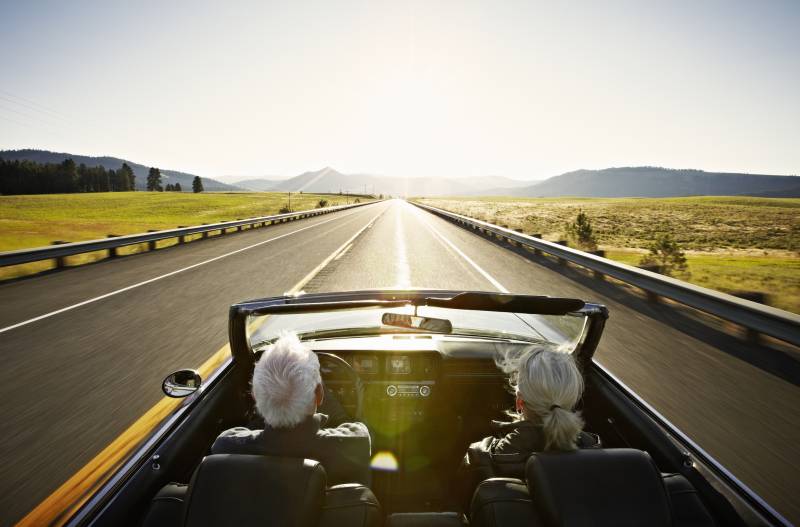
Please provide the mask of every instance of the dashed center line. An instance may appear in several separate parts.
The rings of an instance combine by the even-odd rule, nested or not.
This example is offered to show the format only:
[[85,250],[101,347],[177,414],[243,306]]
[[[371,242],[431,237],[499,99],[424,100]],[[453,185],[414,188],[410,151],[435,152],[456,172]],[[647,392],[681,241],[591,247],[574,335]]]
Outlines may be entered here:
[[342,219],[361,211],[357,211],[344,215],[333,218],[289,232],[212,258],[166,273],[141,282],[136,283],[86,300],[6,327],[0,329],[0,334],[5,332],[69,311],[149,284],[175,275],[222,259],[260,246],[330,222]]
[[420,220],[435,236],[441,243],[447,246],[459,255],[482,276],[494,286],[499,291],[505,293],[510,292],[503,285],[475,262],[435,228],[430,223],[423,215],[426,214],[415,207],[409,205],[407,206],[412,207]]

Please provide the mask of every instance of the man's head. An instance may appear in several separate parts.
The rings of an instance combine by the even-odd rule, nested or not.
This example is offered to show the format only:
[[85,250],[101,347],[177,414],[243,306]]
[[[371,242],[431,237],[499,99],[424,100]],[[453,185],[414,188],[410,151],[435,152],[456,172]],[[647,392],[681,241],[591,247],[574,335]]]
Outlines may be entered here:
[[319,361],[316,354],[303,345],[294,332],[281,336],[273,345],[265,350],[254,368],[252,390],[258,412],[262,415],[267,425],[276,428],[285,428],[295,426],[314,413],[322,401],[323,393],[321,382]]

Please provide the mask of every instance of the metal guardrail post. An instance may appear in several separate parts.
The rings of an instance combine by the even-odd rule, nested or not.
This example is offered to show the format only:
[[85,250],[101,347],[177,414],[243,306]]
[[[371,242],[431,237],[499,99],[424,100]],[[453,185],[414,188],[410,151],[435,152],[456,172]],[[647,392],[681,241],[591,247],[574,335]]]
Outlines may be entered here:
[[[119,251],[119,247],[113,247],[108,250],[108,258],[116,258],[120,256]],[[107,234],[107,238],[116,238],[120,236],[121,235],[111,234]]]
[[[533,251],[535,255],[540,256],[542,255],[542,251],[540,249],[533,247]],[[542,238],[542,234],[540,233],[530,234],[533,238],[537,238],[541,239]]]
[[[157,248],[157,241],[155,240],[151,240],[149,241],[148,242],[148,251],[155,251]],[[147,231],[148,232],[159,232],[156,230],[152,229]]]
[[[605,280],[605,275],[601,272],[597,270],[593,270],[592,273],[594,278],[598,280]],[[600,257],[605,258],[606,254],[605,250],[599,250],[591,251],[589,253]]]
[[[568,265],[567,264],[567,260],[563,258],[559,257],[557,257],[558,264],[564,266]],[[568,246],[568,242],[569,241],[561,239],[563,240],[557,240],[556,243],[563,246]]]
[[[62,269],[67,266],[66,261],[66,257],[62,256],[54,258],[56,268]],[[53,242],[52,240],[51,245],[61,245],[69,243],[69,242],[58,240]]]

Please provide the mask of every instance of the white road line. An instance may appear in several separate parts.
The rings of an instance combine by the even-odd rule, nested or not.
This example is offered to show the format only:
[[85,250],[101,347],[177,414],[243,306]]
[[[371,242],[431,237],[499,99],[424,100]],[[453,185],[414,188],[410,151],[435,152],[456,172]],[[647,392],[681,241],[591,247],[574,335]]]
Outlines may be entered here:
[[402,208],[395,213],[396,220],[395,231],[395,245],[397,249],[397,259],[395,263],[397,268],[397,279],[395,283],[395,288],[406,289],[411,287],[410,278],[410,269],[405,240],[405,232],[401,216]]
[[304,286],[309,282],[323,269],[332,261],[343,254],[352,244],[357,237],[363,233],[366,229],[371,227],[373,224],[387,209],[385,208],[377,214],[363,227],[334,251],[314,269],[292,288],[286,295],[295,294],[299,293]]
[[360,211],[355,211],[346,215],[333,218],[278,236],[199,262],[177,270],[140,282],[125,287],[54,311],[8,326],[4,328],[0,329],[0,334],[77,308],[78,308],[131,290],[213,262],[242,252],[286,237],[355,214]]
[[447,245],[467,262],[499,291],[505,293],[510,292],[504,286],[465,254],[449,240],[445,237],[426,220],[428,219],[423,217],[424,214],[430,214],[420,210],[412,205],[406,205],[411,208],[418,214],[419,219],[431,230],[440,242]]
[[350,248],[352,248],[352,244],[350,244],[341,251],[334,259],[336,261],[343,257],[346,252],[349,251]]

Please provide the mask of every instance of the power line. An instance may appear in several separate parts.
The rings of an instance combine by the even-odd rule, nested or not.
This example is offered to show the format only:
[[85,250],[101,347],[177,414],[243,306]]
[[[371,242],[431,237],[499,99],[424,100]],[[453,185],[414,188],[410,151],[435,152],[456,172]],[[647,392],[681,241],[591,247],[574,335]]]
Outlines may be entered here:
[[39,125],[43,125],[47,127],[55,127],[56,123],[49,121],[42,120],[39,116],[34,115],[24,112],[20,111],[16,109],[0,105],[0,110],[13,113],[26,118],[27,119],[35,121]]
[[[0,94],[4,95],[4,99],[19,105],[28,106],[37,111],[50,113],[59,118],[69,121],[69,117],[57,111],[35,102],[31,100],[11,93],[4,90],[0,90]],[[18,101],[10,100],[9,97],[13,99],[18,99]]]

